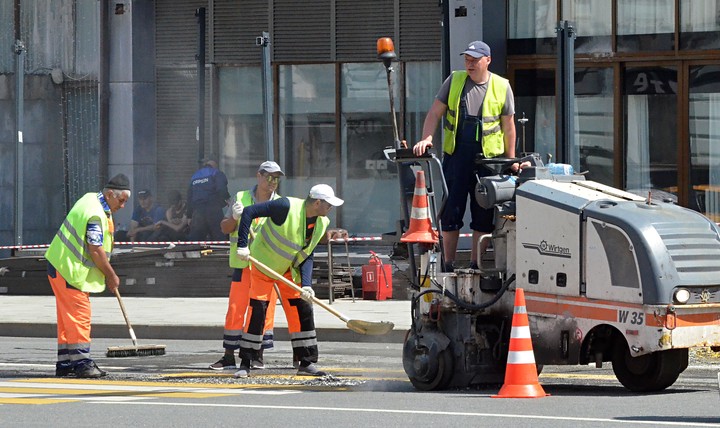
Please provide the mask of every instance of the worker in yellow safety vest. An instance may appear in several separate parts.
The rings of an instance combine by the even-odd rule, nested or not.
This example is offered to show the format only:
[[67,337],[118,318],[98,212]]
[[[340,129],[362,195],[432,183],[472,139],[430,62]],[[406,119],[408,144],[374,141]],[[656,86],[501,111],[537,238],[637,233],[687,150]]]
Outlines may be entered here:
[[98,378],[106,375],[90,357],[91,331],[91,306],[88,294],[103,292],[106,286],[113,291],[118,288],[120,281],[109,261],[113,246],[114,225],[112,214],[125,206],[130,194],[129,179],[122,173],[110,179],[101,192],[87,193],[75,203],[60,227],[45,254],[48,264],[48,278],[56,299],[57,313],[57,341],[58,345],[56,369],[55,375],[59,377],[74,376],[81,378]]
[[[250,280],[249,263],[238,258],[237,254],[238,232],[238,223],[244,208],[254,204],[276,199],[280,197],[276,192],[280,179],[284,174],[279,165],[272,161],[266,161],[261,164],[256,174],[257,184],[251,189],[238,192],[231,210],[226,218],[222,219],[221,226],[222,232],[230,235],[230,242],[229,265],[233,270],[224,328],[223,342],[224,354],[222,358],[209,366],[210,370],[237,370],[234,353],[239,347],[247,309],[249,304]],[[275,308],[274,302],[278,299],[274,287],[270,292],[270,302],[265,320],[262,346],[255,358],[251,363],[252,368],[259,369],[264,368],[263,350],[273,348],[273,331]],[[254,235],[264,223],[265,218],[259,217],[254,220],[251,225]]]
[[[470,227],[473,231],[473,242],[471,252],[471,268],[476,268],[478,260],[477,247],[479,236],[493,232],[493,210],[485,210],[479,206],[474,196],[475,187],[477,183],[476,173],[480,176],[492,175],[489,169],[476,167],[474,161],[478,155],[488,158],[501,157],[514,158],[516,133],[514,121],[515,111],[513,93],[508,80],[490,72],[488,68],[491,62],[491,52],[489,46],[481,41],[474,41],[461,53],[465,60],[465,71],[454,71],[443,83],[425,119],[422,132],[422,138],[412,149],[418,157],[433,145],[433,137],[440,119],[445,118],[442,168],[447,183],[448,195],[440,219],[444,251],[445,271],[453,271],[459,233],[462,227],[468,196],[470,197],[471,219]],[[512,164],[512,170],[517,171],[520,165]]]
[[[298,375],[321,376],[326,375],[316,367],[318,351],[312,304],[314,294],[312,284],[313,251],[324,236],[329,222],[327,216],[333,206],[341,206],[344,201],[336,196],[329,185],[319,184],[312,187],[306,199],[285,197],[248,207],[243,212],[239,226],[237,254],[240,259],[249,260],[250,254],[274,272],[266,271],[264,267],[252,265],[251,277],[250,301],[243,334],[240,343],[241,363],[235,377],[248,377],[251,362],[261,348],[264,321],[272,290],[276,280],[272,272],[282,275],[288,280],[301,285],[302,293],[291,288],[282,282],[278,283],[282,305],[287,319],[294,360],[297,364]],[[268,217],[251,244],[248,248],[248,235],[252,220],[259,217]]]

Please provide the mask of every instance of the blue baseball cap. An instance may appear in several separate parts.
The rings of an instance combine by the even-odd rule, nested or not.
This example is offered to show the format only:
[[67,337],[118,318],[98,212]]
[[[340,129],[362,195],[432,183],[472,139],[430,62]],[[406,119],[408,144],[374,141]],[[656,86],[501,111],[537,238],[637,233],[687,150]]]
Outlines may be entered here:
[[468,46],[465,51],[464,51],[459,55],[463,55],[467,54],[475,58],[487,57],[491,57],[491,51],[489,46],[485,43],[481,41],[472,41]]

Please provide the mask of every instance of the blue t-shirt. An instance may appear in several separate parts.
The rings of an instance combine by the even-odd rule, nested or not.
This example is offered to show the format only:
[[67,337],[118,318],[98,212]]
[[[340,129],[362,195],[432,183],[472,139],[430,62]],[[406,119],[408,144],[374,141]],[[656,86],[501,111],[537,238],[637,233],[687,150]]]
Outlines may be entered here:
[[166,210],[162,207],[155,205],[148,211],[144,210],[142,206],[138,205],[134,210],[131,219],[137,222],[140,227],[143,227],[155,224],[157,222],[165,219],[165,214]]

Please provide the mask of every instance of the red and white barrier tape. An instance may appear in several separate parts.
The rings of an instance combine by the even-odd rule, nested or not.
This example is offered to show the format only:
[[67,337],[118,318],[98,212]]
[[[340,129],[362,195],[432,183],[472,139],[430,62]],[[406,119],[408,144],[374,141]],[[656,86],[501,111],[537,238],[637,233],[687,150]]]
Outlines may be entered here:
[[[230,241],[134,241],[132,242],[115,242],[116,246],[132,245],[135,246],[163,246],[194,245],[229,245]],[[50,244],[39,244],[35,245],[20,245],[0,246],[0,250],[6,250],[39,249],[47,248]],[[352,237],[347,239],[348,242],[361,241],[377,241],[382,240],[382,237]]]
[[[230,241],[137,241],[133,242],[115,242],[115,245],[121,246],[125,245],[146,246],[167,246],[171,245],[175,246],[182,245],[229,245]],[[38,249],[47,248],[50,244],[38,244],[34,245],[20,245],[0,246],[0,250],[11,250]],[[371,237],[351,237],[345,239],[349,242],[380,241],[384,238],[377,236]],[[473,235],[469,233],[461,233],[460,237],[470,237]],[[344,239],[338,239],[333,242],[344,242]]]

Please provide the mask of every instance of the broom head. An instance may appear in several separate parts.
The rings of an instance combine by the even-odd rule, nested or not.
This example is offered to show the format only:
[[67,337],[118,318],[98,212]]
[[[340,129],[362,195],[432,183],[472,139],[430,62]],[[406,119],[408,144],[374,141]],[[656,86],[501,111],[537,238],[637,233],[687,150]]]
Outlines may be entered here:
[[143,345],[141,346],[110,347],[106,350],[106,357],[124,357],[147,356],[164,355],[166,346],[164,345]]

